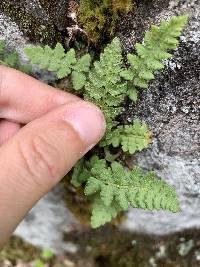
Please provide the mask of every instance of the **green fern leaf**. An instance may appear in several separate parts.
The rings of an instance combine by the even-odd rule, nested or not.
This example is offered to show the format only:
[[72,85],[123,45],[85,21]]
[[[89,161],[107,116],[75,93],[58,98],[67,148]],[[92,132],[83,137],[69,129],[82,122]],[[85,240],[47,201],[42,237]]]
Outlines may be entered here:
[[85,187],[85,194],[88,196],[94,194],[99,191],[101,190],[101,184],[98,179],[94,178],[95,177],[90,177],[87,182],[86,186]]
[[116,217],[118,212],[116,208],[113,206],[108,207],[104,205],[101,199],[99,198],[95,198],[93,205],[91,220],[91,224],[92,228],[97,228],[106,223],[111,221],[112,219],[112,218]]
[[[48,70],[50,71],[57,72],[58,79],[66,77],[71,71],[69,67],[71,64],[71,62],[69,62],[70,56],[66,54],[65,55],[65,51],[63,47],[60,43],[58,43],[55,48],[54,50],[50,48],[52,52],[50,53],[52,54],[50,59],[49,61]],[[67,53],[72,53],[72,57],[74,60],[75,56],[75,51],[71,51]],[[67,64],[64,63],[65,56],[66,57],[68,57]],[[66,73],[65,74],[64,69],[66,69]],[[62,69],[61,71],[61,67],[63,67]]]
[[39,46],[34,46],[36,47],[27,47],[24,49],[25,53],[29,59],[30,59],[32,64],[36,64],[40,66],[40,64],[45,65],[43,62],[44,59],[44,62],[49,62],[49,58],[50,58],[52,57],[48,55],[47,59],[46,57],[45,59],[44,54],[47,54],[47,50],[51,49],[50,48],[48,49],[46,45],[46,48],[43,48]]
[[158,210],[163,209],[175,212],[179,211],[179,206],[176,194],[174,188],[170,186],[166,183],[155,178],[155,174],[151,172],[146,174],[144,174],[138,167],[130,171],[124,169],[122,165],[116,162],[112,163],[111,167],[107,166],[106,161],[96,159],[94,164],[91,168],[90,173],[90,177],[86,185],[85,192],[86,196],[94,196],[94,203],[92,210],[92,225],[96,227],[100,226],[103,223],[107,222],[116,216],[120,211],[128,209],[129,204],[133,206],[133,207],[151,210]]
[[[67,66],[63,65],[62,67],[61,65],[57,71],[57,75],[58,79],[62,79],[66,77],[71,73],[71,69]],[[53,68],[49,68],[49,71],[53,71]]]
[[[83,159],[79,160],[78,162],[73,169],[71,182],[75,187],[79,187],[80,186],[88,180],[91,175],[91,169],[95,164],[99,163],[99,159],[95,154],[94,157],[93,155],[89,161],[87,161]],[[104,167],[105,169],[105,166]]]
[[132,207],[137,208],[139,208],[139,205],[137,199],[138,194],[138,190],[137,189],[133,190],[135,189],[130,189],[128,193],[127,191],[127,196],[130,203]]
[[112,144],[113,147],[119,147],[121,144],[123,152],[128,152],[133,155],[136,151],[140,151],[147,147],[151,140],[150,139],[150,133],[146,124],[145,123],[141,123],[139,120],[135,120],[133,124],[131,125],[119,126],[114,130],[112,131],[110,135],[107,136],[105,141],[106,145],[108,145]]
[[75,66],[72,68],[78,72],[83,72],[87,73],[89,71],[91,63],[91,58],[89,54],[85,54],[87,55],[82,56],[77,62]]
[[29,59],[32,63],[32,64],[36,64],[42,69],[46,69],[50,71],[55,72],[58,78],[60,79],[68,76],[71,72],[73,65],[77,62],[74,49],[70,49],[66,54],[63,47],[60,43],[58,43],[55,48],[56,49],[53,49],[48,46],[47,45],[43,48],[39,46],[34,47],[28,47],[24,49],[25,53]]
[[[169,51],[176,48],[178,43],[177,37],[181,34],[182,29],[188,18],[180,15],[180,17],[173,17],[167,22],[161,21],[160,26],[152,26],[150,31],[145,33],[143,44],[138,43],[135,45],[136,55],[130,54],[127,55],[129,67],[125,69],[124,65],[120,40],[116,37],[102,52],[98,61],[94,62],[93,66],[90,70],[91,58],[88,53],[77,60],[74,49],[70,49],[66,54],[61,44],[57,44],[54,50],[47,46],[43,47],[27,48],[26,53],[33,63],[54,72],[59,79],[67,77],[73,86],[84,99],[92,102],[101,108],[106,119],[107,128],[105,136],[99,145],[104,147],[112,145],[114,148],[121,147],[123,151],[132,154],[147,147],[151,140],[150,133],[146,124],[142,123],[138,120],[134,121],[132,125],[120,125],[119,115],[122,110],[122,104],[127,95],[133,101],[137,101],[137,92],[139,88],[147,88],[149,81],[155,78],[155,74],[160,70],[164,68],[164,60],[171,58],[172,56]],[[151,173],[143,173],[140,169],[136,168],[132,170],[125,170],[121,164],[113,161],[115,157],[113,157],[107,153],[106,159],[110,160],[111,164],[94,156],[88,161],[82,160],[75,166],[72,176],[72,183],[76,186],[85,185],[85,194],[92,203],[92,217],[91,222],[94,229],[116,217],[119,212],[123,210],[127,210],[130,205],[136,208],[140,208],[150,210],[158,210],[163,209],[175,212],[179,210],[179,205],[174,188],[164,182],[155,178],[155,174]],[[0,42],[0,51],[2,50]]]
[[138,94],[136,89],[134,88],[130,88],[129,86],[127,93],[127,95],[130,99],[131,100],[134,102],[136,102],[138,99]]
[[100,195],[100,197],[102,201],[105,206],[110,206],[113,200],[114,194],[114,189],[112,187],[102,184],[100,190],[101,190]]
[[55,59],[59,59],[60,60],[64,58],[65,56],[65,51],[63,47],[60,43],[57,43],[57,44],[54,50],[53,51],[53,57],[54,55]]
[[156,26],[152,26],[150,31],[145,33],[144,41],[142,44],[136,43],[135,47],[137,55],[128,54],[127,58],[130,64],[130,68],[126,71],[122,73],[122,77],[126,79],[131,82],[133,86],[144,89],[148,88],[148,81],[154,79],[154,72],[164,68],[164,64],[160,61],[171,58],[173,56],[166,51],[176,48],[178,44],[178,40],[176,39],[180,34],[183,28],[187,21],[187,16],[180,16],[178,17],[172,17],[169,22],[161,21],[160,27]]
[[75,187],[78,187],[82,185],[82,183],[86,182],[89,177],[90,177],[90,173],[87,169],[85,165],[85,163],[84,159],[81,159],[75,166],[73,170],[71,182]]
[[134,77],[134,75],[131,70],[125,69],[121,71],[120,76],[126,80],[131,81],[132,81],[132,80]]
[[129,205],[129,202],[127,196],[127,190],[123,189],[120,189],[116,195],[115,197],[117,202],[118,202],[119,205],[122,210],[127,210]]
[[66,54],[62,45],[59,42],[53,50],[49,46],[41,47],[30,47],[25,49],[26,54],[33,64],[37,64],[41,69],[46,69],[52,72],[55,72],[59,80],[65,77],[72,73],[71,77],[73,86],[75,90],[79,90],[83,88],[86,82],[86,74],[89,70],[91,62],[91,58],[89,54],[84,55],[78,60],[76,59],[75,50],[71,48]]
[[[86,84],[85,89],[86,90],[85,95],[86,100],[91,98],[102,102],[106,101],[107,106],[112,106],[119,105],[123,100],[127,90],[126,84],[121,82],[120,74],[123,70],[122,65],[123,58],[122,57],[122,51],[120,42],[118,38],[115,38],[110,45],[107,46],[104,51],[100,56],[100,60],[94,63],[94,69],[90,72],[89,76],[89,80]],[[119,96],[116,103],[115,96]],[[113,118],[112,114],[109,115]]]
[[73,71],[72,73],[72,77],[73,89],[75,90],[79,90],[83,88],[86,82],[86,78],[85,74],[81,73],[82,72]]
[[154,76],[152,72],[148,70],[144,70],[144,71],[139,73],[139,78],[146,80],[150,80],[154,79]]
[[19,53],[15,52],[10,54],[4,59],[4,61],[5,65],[13,68],[17,65],[19,59],[18,54]]
[[154,208],[153,202],[154,196],[154,192],[153,191],[149,191],[147,195],[146,196],[146,201],[145,199],[146,206],[148,210],[153,210]]

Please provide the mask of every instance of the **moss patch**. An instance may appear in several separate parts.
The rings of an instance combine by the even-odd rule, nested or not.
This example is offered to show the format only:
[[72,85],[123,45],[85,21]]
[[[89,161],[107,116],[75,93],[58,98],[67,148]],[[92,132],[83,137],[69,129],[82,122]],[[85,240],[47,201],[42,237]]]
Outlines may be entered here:
[[117,27],[120,17],[124,13],[128,13],[133,8],[132,0],[93,0],[81,0],[80,2],[79,21],[82,26],[85,30],[94,44],[98,45],[109,41],[113,37]]

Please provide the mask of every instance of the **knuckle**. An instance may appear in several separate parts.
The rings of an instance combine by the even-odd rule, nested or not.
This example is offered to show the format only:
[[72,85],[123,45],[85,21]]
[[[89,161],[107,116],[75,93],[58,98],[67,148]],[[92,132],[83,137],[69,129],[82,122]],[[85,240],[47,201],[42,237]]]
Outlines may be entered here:
[[38,184],[41,186],[42,183],[46,183],[46,179],[48,179],[48,182],[52,180],[48,178],[55,178],[58,172],[57,161],[57,160],[59,156],[59,152],[57,148],[46,141],[44,137],[38,135],[34,135],[27,140],[25,142],[21,142],[19,145],[19,149],[23,160],[23,165],[28,175],[32,177],[36,182]]

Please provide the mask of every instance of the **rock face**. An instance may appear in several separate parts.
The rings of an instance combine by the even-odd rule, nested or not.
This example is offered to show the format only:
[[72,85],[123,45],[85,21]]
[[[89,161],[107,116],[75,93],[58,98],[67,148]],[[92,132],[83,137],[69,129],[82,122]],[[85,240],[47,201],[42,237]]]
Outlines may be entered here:
[[71,232],[77,229],[80,229],[81,227],[70,212],[69,212],[65,206],[62,186],[59,185],[51,192],[44,197],[29,213],[21,224],[16,230],[15,234],[21,237],[26,241],[38,246],[50,248],[53,251],[61,253],[67,251],[70,253],[75,253],[78,249],[76,245],[71,242],[65,241],[65,243],[63,239],[63,235]]
[[[126,111],[122,115],[122,119],[130,121],[136,116],[147,122],[153,131],[153,141],[151,146],[145,151],[132,159],[144,169],[155,170],[158,175],[176,187],[181,203],[182,212],[175,214],[164,212],[149,212],[132,209],[128,212],[128,218],[121,226],[121,228],[145,233],[164,234],[181,230],[187,228],[200,227],[200,76],[200,0],[162,1],[164,0],[144,1],[139,1],[135,5],[134,12],[129,14],[122,20],[118,34],[123,42],[124,50],[128,52],[132,51],[134,43],[142,40],[142,34],[151,24],[159,22],[161,18],[166,19],[173,15],[189,13],[190,18],[181,40],[180,46],[174,54],[174,58],[166,63],[168,68],[158,75],[156,80],[150,84],[149,89],[141,94],[138,104],[127,103]],[[3,0],[0,4],[0,39],[5,39],[9,47],[22,48],[29,40],[52,44],[60,40],[64,42],[67,37],[66,28],[68,24],[65,16],[66,12],[58,7],[66,8],[64,0],[57,0],[51,5],[45,4],[52,1],[27,0],[19,1]],[[82,228],[65,207],[60,193],[56,189],[39,202],[37,206],[32,210],[24,221],[18,228],[16,233],[32,243],[49,247],[55,251],[66,249],[76,252],[76,247],[63,241],[63,234]],[[17,8],[30,16],[35,18],[36,22],[24,27],[25,21],[21,16],[20,18],[11,12],[15,3]],[[37,30],[37,25],[40,25],[39,29],[45,29],[46,35],[41,35]],[[33,28],[34,35],[30,34]]]
[[[64,31],[64,25],[61,26],[58,21],[62,21],[62,24],[64,24],[66,20],[64,16],[67,10],[68,4],[67,6],[68,1],[64,0],[52,1],[47,1],[43,0],[43,1],[36,0],[24,1],[26,0],[20,1],[16,0],[6,1],[2,0],[0,4],[0,10],[6,15],[10,17],[17,23],[20,30],[27,36],[28,36],[30,41],[37,42],[41,42],[45,43],[54,44],[62,39],[60,30],[59,32],[57,28],[62,28]],[[52,11],[54,6],[54,12]]]
[[[162,18],[166,18],[172,15],[185,13],[190,15],[189,23],[180,39],[181,41],[179,48],[174,54],[174,58],[167,63],[167,68],[163,73],[158,75],[155,81],[150,84],[148,91],[141,94],[141,99],[135,107],[130,103],[124,114],[124,118],[129,120],[135,117],[139,117],[148,123],[153,132],[154,139],[150,148],[139,155],[135,161],[142,167],[148,169],[155,170],[159,176],[163,178],[176,187],[181,203],[182,212],[175,214],[164,212],[146,212],[134,209],[129,212],[128,219],[123,225],[126,228],[139,231],[160,234],[164,234],[187,228],[196,227],[200,227],[200,214],[199,210],[200,204],[200,116],[200,58],[199,54],[200,50],[200,1],[182,1],[178,3],[171,1],[166,9],[166,1],[163,8],[163,1],[156,1],[152,4],[139,4],[136,11],[135,25],[132,25],[132,29],[136,31],[140,24],[144,30],[149,26]],[[128,43],[128,46],[125,38],[123,38],[125,50],[132,50]],[[136,41],[141,39],[141,33],[135,36]],[[131,28],[130,24],[128,29],[124,23],[124,32]],[[120,35],[126,36],[121,30]],[[141,20],[144,16],[143,22],[141,25]]]

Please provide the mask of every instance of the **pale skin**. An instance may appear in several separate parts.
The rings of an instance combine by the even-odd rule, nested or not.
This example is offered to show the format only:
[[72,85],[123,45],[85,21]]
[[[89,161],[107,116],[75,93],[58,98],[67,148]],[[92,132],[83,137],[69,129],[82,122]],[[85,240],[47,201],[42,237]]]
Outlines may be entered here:
[[36,204],[38,200],[60,181],[60,180],[74,165],[78,160],[100,140],[105,131],[105,123],[104,118],[100,110],[92,104],[84,101],[72,94],[66,93],[40,82],[18,71],[6,67],[0,66],[0,247],[2,247],[29,210]]

